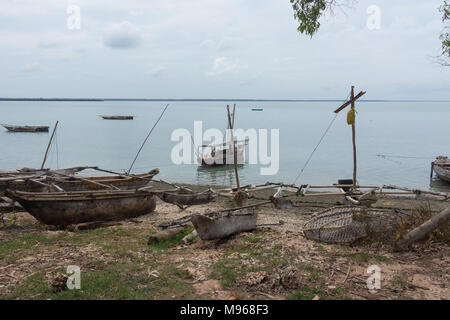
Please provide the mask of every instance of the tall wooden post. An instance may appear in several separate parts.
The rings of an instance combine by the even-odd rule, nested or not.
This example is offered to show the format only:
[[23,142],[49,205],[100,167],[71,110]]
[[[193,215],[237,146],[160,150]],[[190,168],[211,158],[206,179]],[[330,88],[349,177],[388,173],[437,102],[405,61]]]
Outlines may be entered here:
[[[238,173],[237,154],[237,151],[235,146],[233,129],[233,125],[230,112],[229,106],[227,105],[228,122],[230,130],[231,137],[230,138],[233,152],[234,162],[235,173],[236,179],[237,190],[239,193],[240,187],[240,185]],[[234,117],[234,109],[233,111],[233,119]]]
[[59,121],[57,121],[54,128],[50,139],[47,147],[43,161],[40,169],[43,169],[46,161],[47,159],[48,152],[50,148],[52,141],[56,131]]
[[[356,144],[355,121],[353,121],[352,126],[352,134],[353,154],[353,189],[356,190],[357,182],[357,161],[356,148]],[[351,104],[351,108],[355,109],[354,90],[354,86],[352,86],[351,89],[351,99],[352,103]]]

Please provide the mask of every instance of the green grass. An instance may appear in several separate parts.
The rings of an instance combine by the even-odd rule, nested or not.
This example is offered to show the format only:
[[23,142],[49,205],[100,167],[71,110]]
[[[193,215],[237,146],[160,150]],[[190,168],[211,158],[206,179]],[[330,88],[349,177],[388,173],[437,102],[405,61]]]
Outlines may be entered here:
[[182,239],[193,231],[195,229],[191,226],[187,226],[181,230],[176,236],[175,238],[170,239],[156,243],[151,244],[150,247],[153,249],[162,251],[171,248],[180,244]]
[[231,259],[222,259],[212,266],[211,278],[215,279],[219,279],[223,287],[230,287],[235,285],[238,274],[239,265],[237,260]]
[[306,285],[299,290],[297,290],[293,292],[289,295],[287,296],[287,300],[311,300],[316,296],[320,296],[318,297],[322,298],[326,295],[322,289],[313,288]]
[[387,263],[389,264],[393,262],[388,258],[386,256],[375,254],[360,252],[362,253],[356,253],[351,255],[352,260],[353,260],[358,263],[366,263],[370,261],[373,261]]
[[190,282],[192,278],[188,272],[170,264],[166,265],[158,270],[159,276],[155,277],[148,274],[147,268],[140,268],[133,264],[115,263],[117,264],[111,264],[102,269],[90,271],[81,271],[81,290],[72,290],[66,289],[55,293],[46,280],[44,271],[39,272],[27,278],[15,289],[13,293],[2,299],[49,299],[53,300],[80,299],[86,300],[93,299],[112,299],[117,300],[140,299],[169,299],[174,297],[180,299],[194,299],[194,290]]

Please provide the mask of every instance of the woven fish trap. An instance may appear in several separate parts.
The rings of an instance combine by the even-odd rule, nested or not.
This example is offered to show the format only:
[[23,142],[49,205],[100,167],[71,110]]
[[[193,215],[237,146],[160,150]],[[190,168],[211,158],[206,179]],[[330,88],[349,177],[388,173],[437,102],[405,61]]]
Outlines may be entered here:
[[396,229],[398,221],[410,214],[392,210],[388,210],[365,208],[347,206],[345,207],[333,207],[316,214],[304,225],[303,232],[307,239],[329,243],[350,243],[374,233],[387,233],[392,232]]

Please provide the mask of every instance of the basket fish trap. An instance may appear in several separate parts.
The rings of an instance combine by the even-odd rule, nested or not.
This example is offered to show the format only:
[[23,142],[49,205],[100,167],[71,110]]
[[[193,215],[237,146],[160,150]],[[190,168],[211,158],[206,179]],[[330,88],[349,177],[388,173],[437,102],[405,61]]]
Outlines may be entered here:
[[316,214],[304,225],[303,232],[307,239],[329,243],[349,243],[374,233],[392,232],[396,229],[397,221],[408,214],[392,210],[385,210],[365,208],[347,206],[345,207],[334,207]]

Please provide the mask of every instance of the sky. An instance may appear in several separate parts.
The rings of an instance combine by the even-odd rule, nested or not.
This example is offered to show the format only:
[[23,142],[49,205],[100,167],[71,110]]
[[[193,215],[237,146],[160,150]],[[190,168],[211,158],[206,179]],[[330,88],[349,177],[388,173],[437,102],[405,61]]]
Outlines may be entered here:
[[433,59],[440,51],[439,36],[443,29],[439,7],[443,0],[356,0],[351,7],[338,8],[321,19],[321,29],[312,39],[298,32],[289,0],[58,0],[0,0],[0,97],[137,98],[318,99],[345,99],[352,84],[358,90],[367,90],[366,99],[450,99],[450,67],[439,66]]

